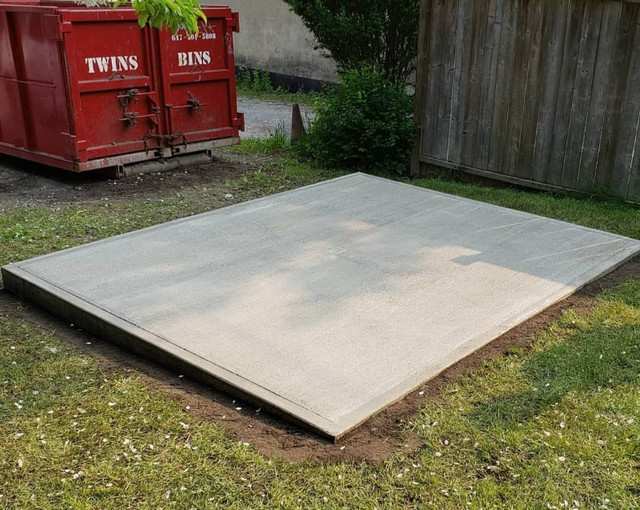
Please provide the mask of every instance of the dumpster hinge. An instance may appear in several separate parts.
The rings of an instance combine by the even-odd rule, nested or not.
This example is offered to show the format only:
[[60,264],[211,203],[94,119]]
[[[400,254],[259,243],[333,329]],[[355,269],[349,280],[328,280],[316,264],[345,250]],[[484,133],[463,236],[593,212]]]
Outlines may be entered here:
[[164,135],[148,132],[143,139],[144,144],[146,152],[149,152],[149,141],[153,139],[158,140],[162,147],[168,147],[172,149],[176,146],[175,141],[181,139],[182,145],[186,148],[188,144],[186,134],[180,131],[176,131],[170,135]]
[[72,31],[72,23],[70,22],[63,22],[58,24],[58,40],[63,42],[64,38],[64,34],[68,33]]
[[231,17],[231,18],[227,20],[229,25],[235,33],[236,32],[240,32],[239,13],[237,12],[232,12]]
[[239,112],[237,117],[232,120],[232,126],[235,127],[239,128],[240,131],[245,131],[245,118],[244,113]]

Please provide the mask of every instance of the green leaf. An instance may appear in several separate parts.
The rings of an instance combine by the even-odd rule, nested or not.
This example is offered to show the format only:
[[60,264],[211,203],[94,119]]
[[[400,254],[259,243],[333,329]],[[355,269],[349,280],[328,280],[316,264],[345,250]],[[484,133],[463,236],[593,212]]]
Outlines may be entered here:
[[146,24],[149,18],[149,14],[147,13],[141,13],[139,16],[138,22],[140,27],[144,27]]

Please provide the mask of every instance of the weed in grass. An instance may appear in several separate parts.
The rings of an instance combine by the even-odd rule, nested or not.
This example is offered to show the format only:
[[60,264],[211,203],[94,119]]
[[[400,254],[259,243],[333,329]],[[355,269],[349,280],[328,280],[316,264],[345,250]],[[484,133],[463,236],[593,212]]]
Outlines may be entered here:
[[290,148],[291,145],[287,128],[285,122],[281,119],[278,123],[275,129],[265,141],[267,151],[271,152],[271,153]]
[[270,136],[266,138],[253,138],[243,139],[239,145],[231,146],[224,149],[226,152],[249,155],[261,154],[268,155],[280,155],[284,156],[292,154],[290,141],[285,122],[280,120],[274,131],[270,132]]
[[[258,154],[276,156],[280,159],[273,164],[285,170],[291,166],[298,166],[301,164],[300,151],[298,146],[292,146],[289,133],[284,120],[280,120],[277,125],[275,130],[266,138],[253,138],[245,139],[238,145],[227,147],[224,151],[238,154],[253,155]],[[319,170],[316,172],[320,175],[330,175],[335,173],[331,171]]]

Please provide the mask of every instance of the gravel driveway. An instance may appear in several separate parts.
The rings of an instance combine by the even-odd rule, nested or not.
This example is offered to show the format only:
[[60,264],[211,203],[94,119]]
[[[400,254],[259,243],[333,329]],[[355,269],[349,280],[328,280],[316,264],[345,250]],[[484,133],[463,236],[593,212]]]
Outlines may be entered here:
[[[270,101],[259,99],[253,99],[238,97],[238,111],[244,112],[246,127],[244,133],[241,133],[241,138],[266,138],[274,134],[279,125],[283,125],[290,135],[293,103],[286,102]],[[312,117],[312,108],[307,105],[300,105],[305,126]]]

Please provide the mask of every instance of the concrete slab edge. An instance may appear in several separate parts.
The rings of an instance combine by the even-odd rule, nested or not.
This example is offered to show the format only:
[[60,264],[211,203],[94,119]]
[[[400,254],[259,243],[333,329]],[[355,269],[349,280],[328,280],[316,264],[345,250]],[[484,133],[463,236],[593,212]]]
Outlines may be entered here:
[[[345,433],[335,423],[212,363],[206,361],[160,337],[152,334],[41,279],[20,268],[15,263],[1,269],[5,289],[59,317],[91,333],[97,337],[111,342],[175,371],[188,376],[205,384],[286,419],[331,440],[336,440]],[[194,362],[204,362],[208,365],[206,369],[195,366]]]
[[536,316],[555,304],[560,302],[574,294],[582,288],[614,271],[640,254],[640,246],[634,250],[620,250],[619,254],[623,254],[612,266],[604,263],[584,273],[567,286],[566,290],[557,292],[552,295],[542,304],[542,308],[534,306],[509,320],[474,338],[412,375],[401,383],[375,398],[359,408],[337,419],[335,423],[343,430],[342,436],[355,429],[371,418],[390,406],[398,402],[458,362],[472,354],[515,327]]

